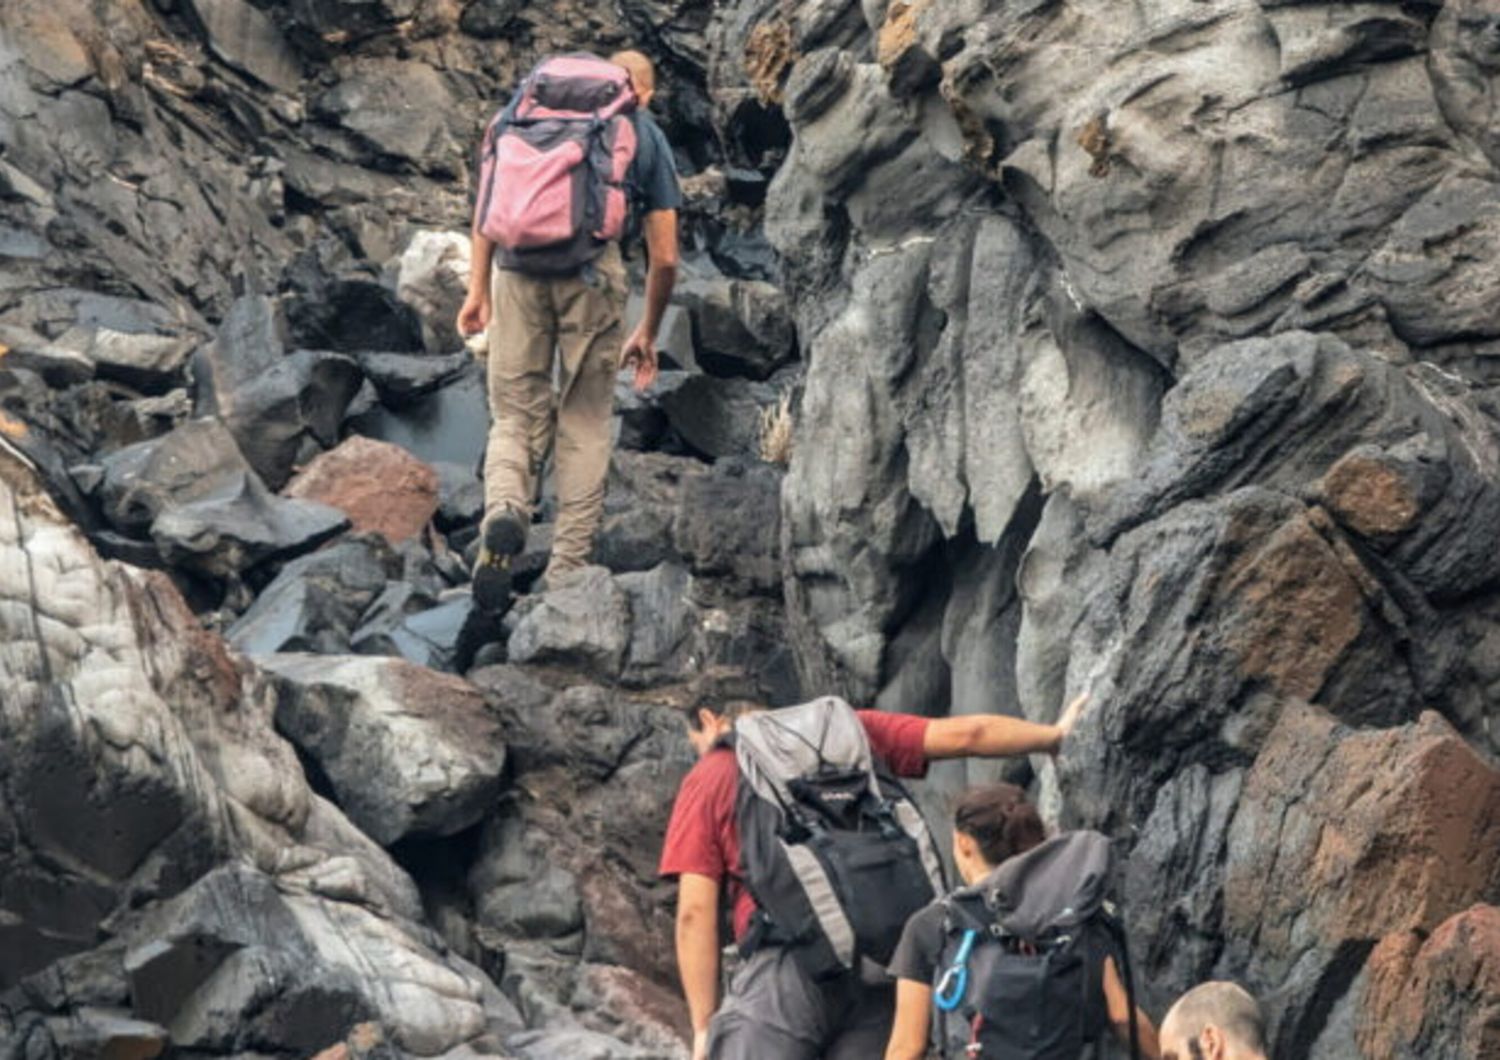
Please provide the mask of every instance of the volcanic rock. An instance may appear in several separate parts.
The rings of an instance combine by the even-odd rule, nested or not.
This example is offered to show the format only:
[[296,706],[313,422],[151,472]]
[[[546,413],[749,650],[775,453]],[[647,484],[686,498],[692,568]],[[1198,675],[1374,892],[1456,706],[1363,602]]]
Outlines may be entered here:
[[378,533],[394,545],[422,533],[438,509],[438,475],[433,469],[393,444],[354,435],[302,468],[284,490],[286,497],[320,502],[345,513],[356,532]]
[[477,822],[498,795],[506,754],[498,726],[482,696],[465,682],[404,661],[356,656],[332,657],[296,653],[260,657],[256,663],[274,678],[277,727],[323,768],[342,808],[368,835],[386,846],[408,835],[451,835]]

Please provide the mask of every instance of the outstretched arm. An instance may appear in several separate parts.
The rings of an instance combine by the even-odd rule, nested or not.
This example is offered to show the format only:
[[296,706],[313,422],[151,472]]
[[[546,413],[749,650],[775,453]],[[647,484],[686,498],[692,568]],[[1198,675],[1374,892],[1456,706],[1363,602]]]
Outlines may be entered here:
[[931,759],[966,757],[996,757],[1017,756],[1032,753],[1057,753],[1088,700],[1088,694],[1084,693],[1072,701],[1055,724],[1039,724],[1004,715],[973,715],[936,719],[928,724],[923,745],[924,754]]
[[706,1042],[709,1023],[718,1005],[719,971],[719,882],[714,878],[685,872],[680,878],[676,920],[676,950],[679,969],[694,1035],[693,1059],[706,1057]]

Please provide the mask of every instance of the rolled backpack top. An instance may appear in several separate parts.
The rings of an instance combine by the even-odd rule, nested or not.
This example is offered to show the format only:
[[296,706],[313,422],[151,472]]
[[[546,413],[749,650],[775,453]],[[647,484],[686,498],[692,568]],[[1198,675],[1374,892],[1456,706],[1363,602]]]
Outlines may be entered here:
[[944,891],[941,862],[924,819],[903,787],[873,755],[865,730],[852,706],[834,696],[808,703],[749,715],[738,720],[733,740],[740,772],[736,811],[745,881],[760,910],[752,926],[752,939],[789,946],[812,979],[822,980],[848,974],[881,981],[907,919]]
[[630,116],[638,105],[626,70],[591,54],[579,53],[547,58],[530,72],[508,105],[490,121],[482,145],[474,229],[497,244],[501,266],[535,274],[566,274],[580,270],[623,233],[628,206],[624,181],[637,147],[636,129]]

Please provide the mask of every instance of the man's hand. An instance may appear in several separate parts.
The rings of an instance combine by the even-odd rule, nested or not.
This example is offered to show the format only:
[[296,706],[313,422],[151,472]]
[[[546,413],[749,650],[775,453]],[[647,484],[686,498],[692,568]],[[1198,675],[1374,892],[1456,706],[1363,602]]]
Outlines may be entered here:
[[1054,724],[1059,733],[1058,740],[1058,746],[1052,751],[1055,755],[1076,725],[1084,709],[1090,701],[1090,692],[1086,691],[1075,697],[1067,706]]
[[475,293],[471,291],[466,298],[459,312],[456,323],[459,334],[465,337],[479,333],[488,327],[492,313],[491,300],[487,292]]
[[692,1060],[707,1060],[708,1054],[708,1030],[702,1030],[694,1034],[692,1050]]
[[644,321],[635,328],[627,339],[622,350],[622,363],[625,367],[634,369],[633,385],[637,392],[643,392],[655,382],[658,376],[658,357],[655,347],[655,336],[648,333]]

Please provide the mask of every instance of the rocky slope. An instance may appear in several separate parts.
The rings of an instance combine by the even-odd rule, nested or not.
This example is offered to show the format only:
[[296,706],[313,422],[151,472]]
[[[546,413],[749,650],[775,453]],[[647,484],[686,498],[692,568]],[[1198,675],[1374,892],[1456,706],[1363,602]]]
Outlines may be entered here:
[[[1208,974],[1237,977],[1266,998],[1280,1055],[1484,1057],[1499,1051],[1500,751],[1500,573],[1489,529],[1500,515],[1500,439],[1489,358],[1500,353],[1500,18],[1478,0],[1335,4],[1254,0],[911,2],[372,0],[10,0],[0,16],[0,726],[0,1057],[151,1056],[393,1056],[682,1056],[670,945],[670,892],[652,876],[666,806],[689,757],[673,707],[733,690],[790,702],[807,689],[930,714],[1005,709],[1044,719],[1084,687],[1097,705],[1058,764],[1013,765],[1061,824],[1099,827],[1119,838],[1123,890],[1148,1009]],[[546,50],[636,42],[662,64],[660,115],[688,176],[685,276],[663,339],[673,363],[652,395],[622,397],[600,565],[578,584],[525,599],[498,629],[469,607],[465,571],[475,534],[483,372],[450,328],[464,273],[465,188],[474,135],[521,67]],[[795,406],[789,468],[761,462],[765,410]],[[931,796],[994,771],[936,770]],[[545,503],[525,569],[538,573],[550,527]]]

